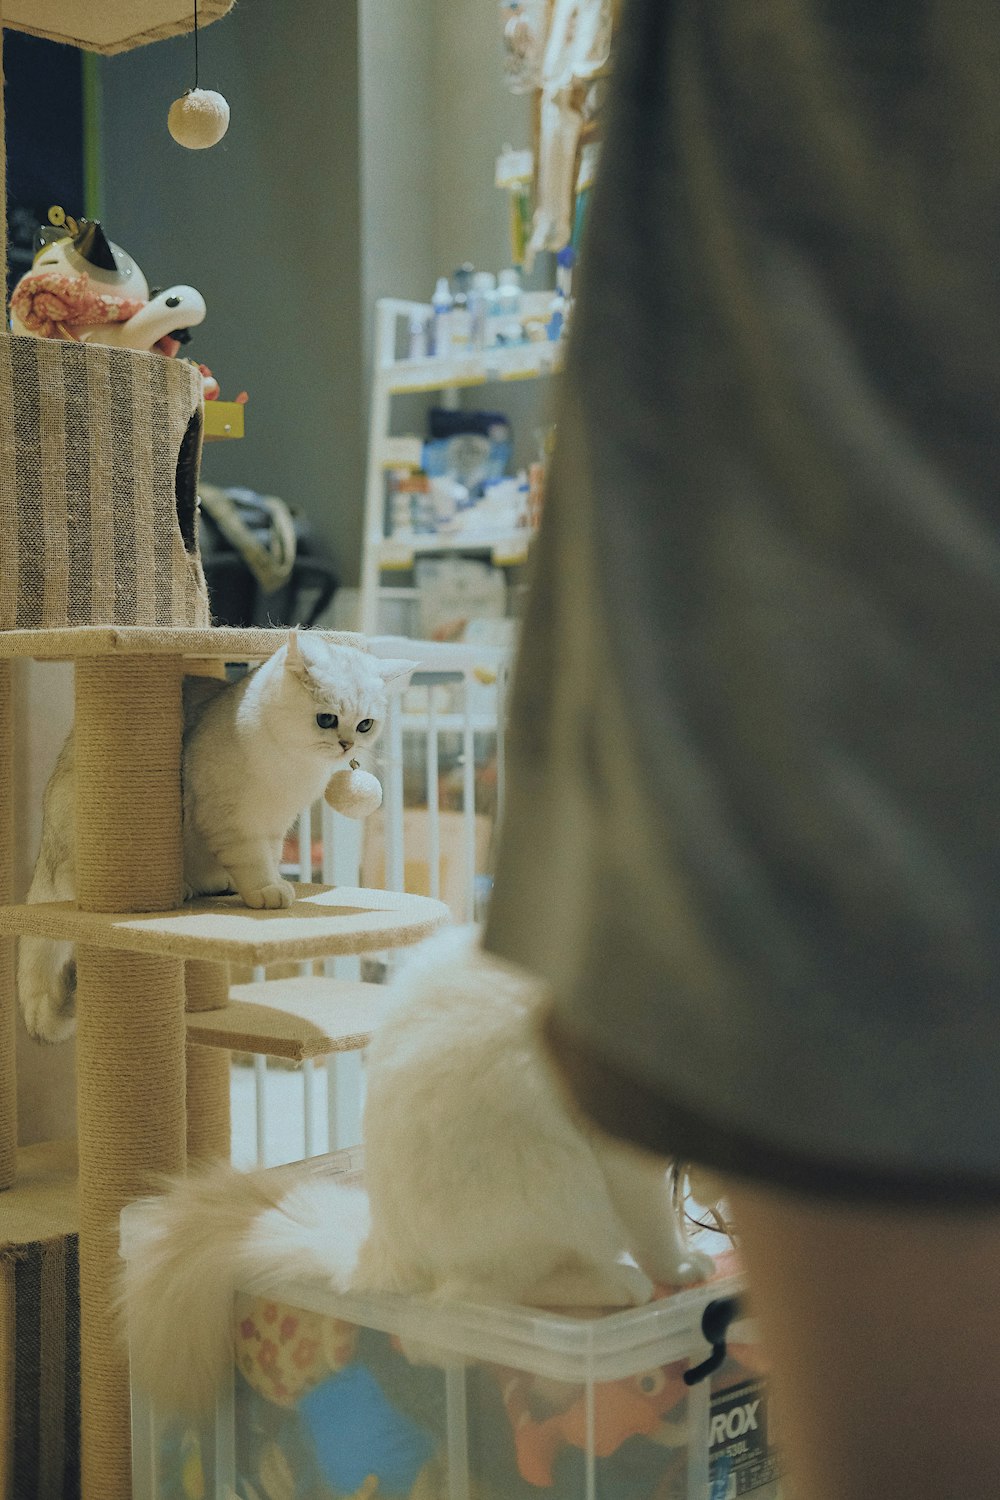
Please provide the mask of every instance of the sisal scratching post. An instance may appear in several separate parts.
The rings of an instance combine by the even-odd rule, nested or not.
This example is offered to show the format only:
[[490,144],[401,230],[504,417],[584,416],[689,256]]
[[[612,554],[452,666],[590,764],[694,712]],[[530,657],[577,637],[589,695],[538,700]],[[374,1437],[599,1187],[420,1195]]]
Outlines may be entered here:
[[[15,1058],[15,1031],[14,938],[0,938],[0,1190],[9,1188],[14,1181],[17,1138],[17,1120]],[[0,664],[0,906],[13,900],[13,692],[11,663],[3,660]]]
[[81,947],[77,953],[80,1191],[80,1253],[82,1489],[85,1500],[131,1500],[130,1403],[127,1361],[113,1309],[113,1282],[118,1266],[118,1217],[124,1204],[154,1188],[157,1173],[183,1171],[185,1153],[183,967],[180,961]]
[[77,902],[83,910],[113,912],[171,910],[183,901],[181,818],[180,814],[181,674],[177,660],[137,656],[77,661],[76,668],[75,749],[77,788]]
[[[230,1051],[197,1045],[189,1040],[186,1049],[187,1158],[189,1163],[222,1159],[228,1160],[231,1152]],[[190,960],[185,966],[186,1006],[188,1012],[217,1011],[229,1002],[229,965]],[[204,676],[225,680],[225,666],[221,661],[187,659],[184,665],[185,675]]]
[[[229,1158],[231,1145],[230,1118],[230,1051],[188,1042],[186,1084],[187,1114],[187,1153],[189,1163]],[[220,1009],[229,1001],[229,965],[200,961],[189,961],[185,964],[186,1000],[189,1013]]]
[[[116,1333],[113,1300],[119,1210],[150,1187],[159,1173],[183,1171],[185,1163],[184,1051],[184,982],[182,961],[81,946],[77,959],[81,1288],[82,1478],[84,1500],[131,1500],[129,1398],[126,1355]],[[77,876],[80,906],[91,911],[152,911],[175,908],[182,899],[180,779],[181,707],[180,664],[173,659],[106,657],[76,663]]]

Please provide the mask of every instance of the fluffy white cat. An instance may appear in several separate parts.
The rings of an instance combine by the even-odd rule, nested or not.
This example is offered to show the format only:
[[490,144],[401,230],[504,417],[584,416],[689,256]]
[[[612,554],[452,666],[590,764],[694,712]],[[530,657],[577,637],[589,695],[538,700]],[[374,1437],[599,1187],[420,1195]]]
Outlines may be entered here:
[[[258,668],[234,682],[192,677],[185,682],[185,723],[182,758],[184,872],[185,897],[235,891],[248,907],[278,908],[290,905],[294,888],[278,873],[283,838],[301,809],[321,797],[332,775],[377,739],[385,717],[389,685],[403,686],[416,662],[381,659],[364,650],[292,630],[285,645]],[[19,942],[18,993],[27,1028],[37,1038],[54,1043],[74,1030],[75,969],[72,944],[24,936]],[[75,781],[72,733],[61,753],[45,793],[40,850],[27,900],[33,902],[73,900],[76,894],[74,831]]]
[[679,1284],[703,1278],[712,1268],[712,1258],[688,1246],[662,1161],[596,1134],[573,1112],[546,1062],[537,1034],[544,987],[481,953],[469,929],[450,929],[423,944],[393,982],[397,1004],[370,1046],[364,1126],[366,1192],[322,1179],[309,1164],[276,1172],[239,1173],[220,1167],[193,1177],[143,1206],[141,1237],[124,1273],[123,1302],[131,1326],[134,1376],[166,1409],[189,1410],[208,1405],[232,1361],[232,1299],[235,1288],[276,1293],[292,1278],[317,1280],[336,1290],[414,1292],[473,1301],[550,1306],[629,1306],[649,1300],[655,1283]]

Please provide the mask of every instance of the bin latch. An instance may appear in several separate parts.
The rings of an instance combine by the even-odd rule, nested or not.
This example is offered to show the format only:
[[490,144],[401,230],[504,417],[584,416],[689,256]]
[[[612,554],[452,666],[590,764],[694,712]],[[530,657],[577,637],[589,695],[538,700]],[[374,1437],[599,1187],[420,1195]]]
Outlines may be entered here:
[[730,1325],[743,1314],[739,1297],[728,1297],[713,1300],[705,1306],[701,1321],[701,1330],[705,1339],[711,1346],[712,1352],[703,1362],[683,1372],[683,1381],[689,1386],[695,1385],[717,1370],[724,1362],[727,1352],[727,1336]]

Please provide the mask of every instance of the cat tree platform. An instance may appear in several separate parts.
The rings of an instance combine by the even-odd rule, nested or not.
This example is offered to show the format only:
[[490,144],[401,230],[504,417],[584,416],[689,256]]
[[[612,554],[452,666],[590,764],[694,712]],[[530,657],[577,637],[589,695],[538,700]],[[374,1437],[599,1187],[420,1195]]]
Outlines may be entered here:
[[334,1053],[364,1050],[376,1028],[389,1013],[390,1005],[385,986],[353,980],[305,976],[230,986],[230,1000],[224,1007],[187,1014],[187,1040],[203,1046],[280,1058],[297,1064]]
[[[373,1008],[355,994],[343,1030],[334,1013],[344,981],[326,981],[329,1011],[323,1016],[315,993],[304,998],[277,980],[273,1003],[229,996],[228,962],[255,965],[373,952],[415,943],[449,918],[446,906],[427,897],[306,885],[287,911],[252,912],[231,898],[182,905],[181,779],[182,676],[204,662],[252,663],[268,657],[287,639],[287,631],[109,626],[0,631],[0,834],[11,827],[10,749],[14,733],[9,658],[72,660],[75,673],[77,903],[11,907],[8,864],[0,865],[0,1189],[0,1209],[28,1199],[15,1170],[13,934],[32,931],[77,942],[79,1233],[82,1425],[81,1461],[83,1500],[131,1500],[128,1379],[113,1309],[118,1218],[124,1205],[152,1189],[163,1174],[183,1171],[187,1160],[228,1153],[228,1056],[252,1028],[260,1040],[286,1005],[290,1013],[280,1047],[323,1050],[339,1034],[343,1045],[370,1032]],[[333,643],[364,645],[359,636],[323,633]],[[0,1351],[12,1347],[0,1328]]]
[[[188,627],[86,625],[36,630],[16,629],[0,631],[0,659],[30,658],[36,660],[69,661],[84,658],[110,656],[153,656],[178,660],[209,660],[237,664],[260,662],[272,654],[288,639],[287,629],[221,627],[198,628]],[[351,632],[314,631],[314,635],[331,643],[365,647],[365,637]]]
[[0,934],[29,933],[104,949],[216,963],[261,966],[285,960],[302,961],[395,948],[416,943],[437,929],[450,916],[447,906],[432,898],[387,891],[299,884],[295,901],[285,910],[256,911],[246,908],[236,896],[192,901],[173,911],[149,913],[110,913],[82,911],[72,902],[13,905],[0,910]]

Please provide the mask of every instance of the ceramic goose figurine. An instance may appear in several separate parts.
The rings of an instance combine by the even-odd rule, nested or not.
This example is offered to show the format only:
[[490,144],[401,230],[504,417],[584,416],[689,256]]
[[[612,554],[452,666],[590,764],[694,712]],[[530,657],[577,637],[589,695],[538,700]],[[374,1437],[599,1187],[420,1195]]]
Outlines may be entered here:
[[175,355],[182,341],[177,335],[203,322],[206,312],[204,300],[195,288],[180,284],[150,295],[148,284],[139,266],[121,247],[108,240],[98,221],[83,221],[76,234],[48,240],[37,253],[31,269],[17,283],[9,303],[11,332],[148,351],[154,349],[168,356]]

